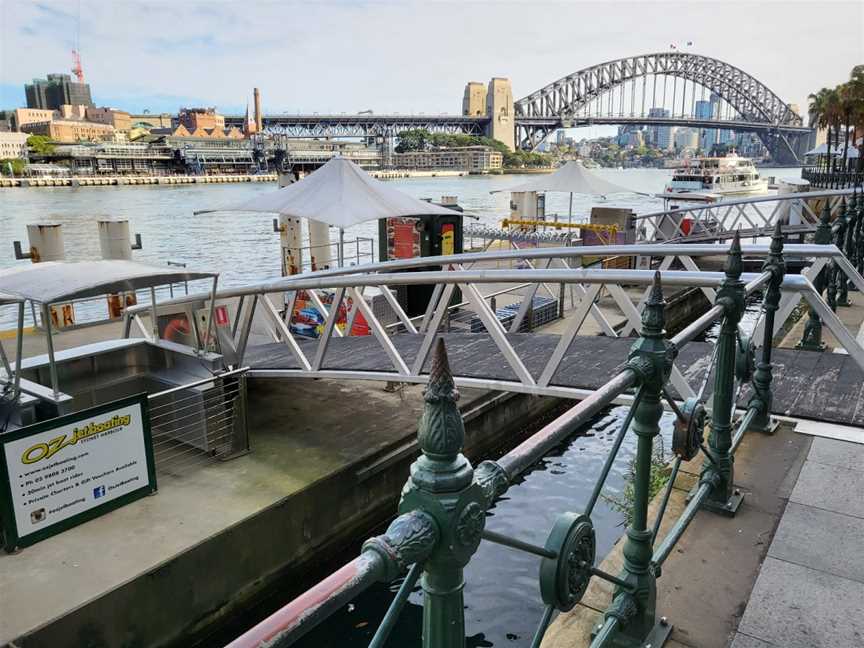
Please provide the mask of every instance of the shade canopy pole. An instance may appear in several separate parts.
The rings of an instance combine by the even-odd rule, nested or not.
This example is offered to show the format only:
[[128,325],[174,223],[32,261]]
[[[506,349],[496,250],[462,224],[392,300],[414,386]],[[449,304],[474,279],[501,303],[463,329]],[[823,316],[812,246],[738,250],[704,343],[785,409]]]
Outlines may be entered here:
[[42,305],[42,315],[46,330],[46,340],[53,396],[56,402],[59,395],[59,382],[57,368],[55,358],[54,347],[52,333],[52,323],[50,315],[50,305],[46,303]]

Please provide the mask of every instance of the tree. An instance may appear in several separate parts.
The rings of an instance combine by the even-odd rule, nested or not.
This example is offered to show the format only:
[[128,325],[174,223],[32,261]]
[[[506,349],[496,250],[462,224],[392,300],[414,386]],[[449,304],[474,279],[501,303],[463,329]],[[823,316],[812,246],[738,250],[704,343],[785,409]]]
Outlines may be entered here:
[[26,165],[26,160],[19,158],[10,158],[6,159],[0,159],[0,175],[9,174],[13,176],[19,176],[23,175]]
[[49,137],[40,135],[31,135],[26,141],[27,146],[35,153],[41,155],[49,155],[53,153],[55,148]]
[[398,133],[399,143],[395,148],[396,153],[403,153],[411,151],[424,150],[427,148],[431,138],[431,133],[425,129],[410,129]]

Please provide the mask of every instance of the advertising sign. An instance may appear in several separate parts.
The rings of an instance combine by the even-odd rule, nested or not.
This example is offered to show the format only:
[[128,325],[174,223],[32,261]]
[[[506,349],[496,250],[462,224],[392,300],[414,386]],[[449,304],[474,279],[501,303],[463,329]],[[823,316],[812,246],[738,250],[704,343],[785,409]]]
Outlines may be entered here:
[[388,259],[406,259],[421,256],[420,223],[418,219],[407,217],[391,217],[386,220],[387,226],[387,247]]
[[156,482],[146,395],[142,394],[16,430],[0,436],[0,517],[7,551],[30,545],[155,491]]

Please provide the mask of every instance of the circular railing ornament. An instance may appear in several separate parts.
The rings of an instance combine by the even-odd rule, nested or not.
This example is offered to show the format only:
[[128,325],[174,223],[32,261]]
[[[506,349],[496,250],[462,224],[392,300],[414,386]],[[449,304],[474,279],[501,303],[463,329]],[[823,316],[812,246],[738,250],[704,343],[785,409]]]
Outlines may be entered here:
[[736,346],[735,375],[740,384],[745,384],[750,381],[754,372],[756,363],[755,350],[755,345],[749,336],[741,335]]
[[561,611],[569,611],[582,599],[589,584],[596,554],[596,539],[593,524],[588,516],[574,513],[564,513],[558,517],[546,542],[545,548],[556,553],[558,559],[542,558],[540,568],[540,587],[542,599],[546,605],[550,605]]
[[673,432],[672,447],[673,453],[684,461],[688,461],[695,457],[699,451],[702,444],[706,419],[706,411],[704,405],[696,398],[691,397],[686,400],[681,409],[683,417],[676,420]]

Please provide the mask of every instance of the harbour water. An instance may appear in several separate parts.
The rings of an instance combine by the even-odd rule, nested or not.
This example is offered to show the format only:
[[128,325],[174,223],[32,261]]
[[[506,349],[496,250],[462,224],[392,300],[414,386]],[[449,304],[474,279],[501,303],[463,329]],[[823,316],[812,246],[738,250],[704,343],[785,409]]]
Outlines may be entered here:
[[[237,204],[258,194],[275,190],[274,184],[247,183],[218,185],[130,186],[63,188],[0,189],[0,268],[23,262],[14,260],[12,241],[19,240],[27,248],[26,225],[36,223],[62,223],[67,260],[99,259],[99,246],[96,221],[107,219],[129,219],[131,231],[143,235],[143,249],[133,254],[137,260],[163,265],[168,262],[185,263],[188,268],[220,272],[220,286],[227,287],[280,276],[279,238],[272,228],[272,216],[267,214],[220,212],[194,215],[195,211]],[[397,179],[387,182],[412,196],[437,200],[446,195],[457,197],[460,205],[483,224],[497,226],[509,213],[509,194],[506,189],[526,181],[533,176],[521,175]],[[671,175],[670,169],[595,169],[595,173],[616,184],[645,194],[660,192]],[[662,209],[662,200],[639,194],[621,194],[605,200],[582,195],[573,196],[573,219],[586,219],[592,206],[599,204],[630,208],[641,214]],[[569,195],[553,193],[547,196],[547,213],[568,214]],[[365,223],[346,231],[346,240],[361,236],[377,239],[377,223]],[[765,169],[762,174],[783,178],[800,177],[800,168]],[[10,313],[0,312],[0,331],[12,325]],[[335,229],[331,234],[332,241],[338,240]]]

